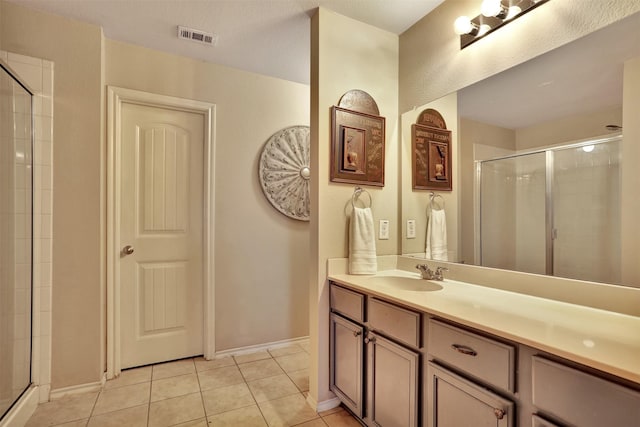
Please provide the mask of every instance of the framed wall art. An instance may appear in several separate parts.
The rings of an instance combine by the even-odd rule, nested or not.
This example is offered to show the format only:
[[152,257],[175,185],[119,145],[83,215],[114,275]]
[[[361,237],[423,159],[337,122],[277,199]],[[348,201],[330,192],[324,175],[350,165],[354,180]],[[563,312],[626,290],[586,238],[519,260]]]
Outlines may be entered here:
[[384,186],[385,118],[336,106],[331,108],[332,120],[331,149],[331,168],[330,181],[335,182],[350,183],[377,186]]
[[447,130],[445,121],[436,110],[428,109],[419,114],[417,123],[412,125],[412,175],[413,189],[448,191],[452,191],[452,164],[451,141],[451,131]]

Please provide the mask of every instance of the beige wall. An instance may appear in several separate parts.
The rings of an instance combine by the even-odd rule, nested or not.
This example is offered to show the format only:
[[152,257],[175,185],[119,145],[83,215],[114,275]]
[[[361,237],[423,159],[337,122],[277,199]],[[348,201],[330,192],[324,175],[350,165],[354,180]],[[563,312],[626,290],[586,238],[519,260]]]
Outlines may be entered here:
[[258,176],[258,162],[263,145],[272,134],[283,128],[294,125],[309,125],[309,86],[259,75],[123,43],[106,40],[106,84],[166,95],[216,103],[215,222],[215,253],[216,347],[218,351],[300,337],[308,336],[308,276],[309,224],[286,217],[274,209],[263,195]]
[[311,40],[311,67],[312,191],[311,241],[310,308],[311,363],[310,370],[310,400],[312,404],[329,400],[332,396],[328,389],[328,325],[329,300],[326,277],[327,258],[346,257],[348,253],[347,227],[348,219],[345,209],[350,202],[354,185],[329,183],[330,138],[330,107],[337,104],[342,94],[352,89],[360,89],[369,93],[377,102],[381,116],[386,117],[385,184],[383,188],[367,187],[367,191],[371,194],[376,233],[379,219],[390,219],[390,240],[376,241],[378,255],[398,253],[398,114],[398,36],[320,8],[312,19]]
[[34,11],[12,3],[2,2],[2,21],[0,26],[3,48],[7,51],[54,61],[55,66],[54,107],[56,120],[53,128],[54,148],[53,262],[52,315],[52,388],[100,381],[104,365],[104,334],[102,329],[103,289],[101,238],[103,230],[100,221],[104,205],[101,195],[102,140],[104,135],[101,131],[103,88],[101,78],[101,28]]
[[477,0],[447,0],[400,36],[400,111],[404,112],[462,88],[576,39],[640,10],[640,3],[636,0],[575,0],[551,1],[461,51],[458,38],[453,31],[453,22],[459,15],[478,16],[481,2]]
[[[0,22],[3,22],[4,8],[5,1],[4,3],[4,1],[0,1]],[[4,50],[4,41],[3,43],[4,37],[4,31],[0,30],[0,50]]]

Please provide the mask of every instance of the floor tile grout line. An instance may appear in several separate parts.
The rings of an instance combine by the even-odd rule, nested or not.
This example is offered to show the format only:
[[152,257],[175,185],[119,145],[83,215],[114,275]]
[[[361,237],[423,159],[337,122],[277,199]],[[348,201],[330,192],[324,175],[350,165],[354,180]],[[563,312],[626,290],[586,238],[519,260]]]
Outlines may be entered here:
[[268,420],[267,420],[261,407],[259,403],[256,400],[256,406],[261,415],[264,422],[267,427],[271,427],[269,424]]
[[149,399],[147,409],[146,426],[149,427],[150,422],[151,404],[151,398],[153,386],[153,373],[155,365],[151,365],[150,381],[149,388]]
[[[201,386],[200,379],[199,374],[198,376],[197,365],[196,368],[196,376],[198,384],[198,388],[200,393],[200,396],[204,414],[205,422],[208,426],[209,422],[208,423],[209,418],[207,413],[206,406],[204,400],[203,391]],[[195,366],[195,362],[194,360],[194,364]]]
[[88,426],[89,423],[97,405],[97,403],[103,391],[103,387],[105,386],[101,386],[100,390],[99,390],[95,400],[91,408],[91,410],[85,424],[85,426]]
[[288,373],[285,372],[285,374],[289,379],[295,386],[299,391],[299,392],[303,394],[304,392],[299,386]]

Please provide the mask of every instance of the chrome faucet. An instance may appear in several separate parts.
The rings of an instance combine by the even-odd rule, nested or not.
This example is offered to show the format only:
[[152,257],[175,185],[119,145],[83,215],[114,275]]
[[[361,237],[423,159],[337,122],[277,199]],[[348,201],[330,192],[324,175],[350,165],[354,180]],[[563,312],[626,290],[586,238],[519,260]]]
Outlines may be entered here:
[[423,279],[428,280],[432,280],[443,281],[444,277],[443,272],[449,269],[445,267],[437,267],[435,271],[430,269],[427,264],[419,264],[415,266],[421,273]]
[[423,279],[429,280],[433,279],[434,271],[429,268],[427,264],[419,264],[415,266],[420,272],[422,276]]
[[449,271],[449,269],[445,267],[438,266],[434,274],[434,280],[441,281],[445,280],[444,279],[444,271]]

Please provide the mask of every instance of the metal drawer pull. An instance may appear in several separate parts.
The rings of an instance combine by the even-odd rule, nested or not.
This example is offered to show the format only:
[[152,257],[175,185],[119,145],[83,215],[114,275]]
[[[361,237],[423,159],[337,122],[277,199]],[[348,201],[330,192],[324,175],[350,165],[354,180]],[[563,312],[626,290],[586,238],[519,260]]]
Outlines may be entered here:
[[357,337],[361,335],[362,333],[362,331],[354,331],[353,334],[354,337]]
[[371,336],[373,337],[366,337],[364,340],[364,341],[366,344],[370,343],[374,343],[376,340],[375,336]]
[[502,420],[506,414],[504,410],[498,408],[494,408],[494,413],[496,417],[498,420]]
[[464,354],[464,355],[475,356],[477,355],[477,352],[470,347],[463,345],[456,344],[452,344],[451,347],[458,352]]

